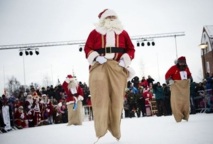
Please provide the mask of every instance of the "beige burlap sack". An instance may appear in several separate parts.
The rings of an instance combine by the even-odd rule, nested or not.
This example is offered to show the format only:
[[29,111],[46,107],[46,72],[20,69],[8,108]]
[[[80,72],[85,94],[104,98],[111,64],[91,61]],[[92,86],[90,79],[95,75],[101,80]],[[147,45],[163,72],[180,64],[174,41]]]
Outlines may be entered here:
[[181,122],[182,118],[183,119],[187,121],[188,121],[189,117],[190,109],[190,80],[175,80],[173,85],[172,83],[171,87],[170,85],[171,95],[171,106],[173,115],[176,121],[177,122]]
[[99,64],[95,64],[92,68],[90,72],[90,84],[89,82],[91,97],[92,104],[94,119],[94,123],[96,135],[99,138],[104,136],[107,132],[108,131],[110,131],[113,136],[118,139],[120,139],[121,135],[120,129],[121,119],[121,114],[123,109],[123,105],[126,85],[127,83],[127,71],[125,71],[122,67],[118,65],[118,62],[110,60],[107,61],[107,62],[101,65]]
[[83,102],[79,101],[77,103],[77,108],[78,109],[74,110],[73,109],[74,104],[71,104],[67,105],[68,111],[68,125],[82,125],[83,118],[82,117],[82,103]]

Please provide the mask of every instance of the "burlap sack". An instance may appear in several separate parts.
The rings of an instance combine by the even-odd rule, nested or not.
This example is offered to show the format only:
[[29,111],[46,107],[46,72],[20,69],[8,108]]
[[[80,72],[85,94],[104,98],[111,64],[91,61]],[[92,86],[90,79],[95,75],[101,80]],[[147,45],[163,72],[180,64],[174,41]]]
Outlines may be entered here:
[[187,121],[188,121],[189,117],[190,109],[190,80],[175,80],[173,85],[172,83],[171,87],[170,85],[171,95],[171,106],[173,115],[176,121],[177,122],[181,122],[182,118],[183,119]]
[[99,138],[103,136],[107,133],[108,129],[114,137],[118,139],[120,139],[121,135],[120,129],[121,119],[121,114],[123,109],[123,105],[126,85],[127,83],[127,71],[125,71],[125,69],[118,65],[118,62],[112,60],[108,60],[107,62],[101,65],[96,63],[91,69],[90,74],[90,78],[89,83],[91,96],[92,106],[94,118],[94,123],[96,135]]
[[83,102],[79,101],[77,103],[77,108],[78,109],[74,110],[73,109],[74,104],[71,104],[67,105],[68,111],[68,125],[82,125],[83,118],[82,115],[82,103]]

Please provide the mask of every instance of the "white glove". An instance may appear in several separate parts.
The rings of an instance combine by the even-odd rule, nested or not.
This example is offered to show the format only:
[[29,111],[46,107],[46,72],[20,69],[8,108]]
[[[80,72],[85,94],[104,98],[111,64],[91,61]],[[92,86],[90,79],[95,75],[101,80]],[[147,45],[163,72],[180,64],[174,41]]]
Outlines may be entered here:
[[170,79],[169,81],[169,85],[170,85],[174,84],[174,80]]
[[22,119],[24,119],[24,113],[22,113],[20,117]]
[[125,68],[125,63],[123,59],[120,59],[119,64],[120,66]]
[[80,101],[84,100],[84,99],[80,94],[78,97],[78,101]]
[[50,109],[46,109],[46,110],[49,114],[50,110]]
[[96,59],[96,61],[100,63],[100,64],[104,64],[107,60],[106,58],[102,56],[98,56]]

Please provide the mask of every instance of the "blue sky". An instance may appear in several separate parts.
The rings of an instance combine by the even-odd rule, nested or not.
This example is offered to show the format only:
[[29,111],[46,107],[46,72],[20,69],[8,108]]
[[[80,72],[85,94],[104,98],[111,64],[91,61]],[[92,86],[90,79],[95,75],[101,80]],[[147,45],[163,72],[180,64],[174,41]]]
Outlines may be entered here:
[[[146,0],[133,0],[129,1],[125,0],[110,0],[106,1],[92,0],[44,0],[0,0],[0,45],[20,44],[31,43],[50,42],[80,40],[86,40],[89,33],[94,27],[94,23],[98,22],[98,15],[103,9],[108,8],[112,9],[116,11],[124,27],[129,33],[130,36],[179,32],[185,32],[185,37],[177,37],[177,56],[186,56],[187,62],[190,68],[195,81],[201,81],[202,77],[201,52],[198,46],[201,41],[201,37],[203,26],[213,24],[213,20],[211,15],[213,12],[212,8],[213,2],[212,0]],[[41,85],[45,84],[45,79],[49,79],[50,84],[56,85],[57,79],[63,81],[66,75],[74,72],[80,81],[88,83],[88,64],[86,59],[84,53],[78,51],[79,46],[48,47],[39,49],[41,55],[25,56],[24,58],[19,56],[19,50],[5,50],[0,51],[0,93],[6,84],[8,79],[12,76],[16,77],[24,85],[24,76],[27,86],[33,81]],[[136,48],[135,58],[132,62],[132,66],[135,70],[138,77],[151,75],[156,81],[164,82],[164,75],[168,68],[173,65],[176,58],[175,43],[174,38],[160,38],[155,40],[156,46],[152,47],[136,47],[136,41],[133,41]]]

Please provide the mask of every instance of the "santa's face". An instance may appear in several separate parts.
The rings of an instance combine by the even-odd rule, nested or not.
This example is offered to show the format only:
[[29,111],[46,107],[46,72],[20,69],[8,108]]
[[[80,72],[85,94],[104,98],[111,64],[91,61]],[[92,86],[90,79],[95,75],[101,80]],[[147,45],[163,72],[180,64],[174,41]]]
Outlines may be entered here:
[[77,79],[72,79],[74,80],[71,80],[68,87],[71,88],[76,88],[78,86],[78,82]]
[[105,18],[107,19],[104,19],[103,23],[103,27],[107,29],[122,29],[122,27],[121,23],[116,17],[112,16],[109,17]]
[[33,103],[33,98],[29,96],[28,96],[26,100],[31,104]]
[[23,113],[23,108],[20,108],[18,109],[19,113]]

